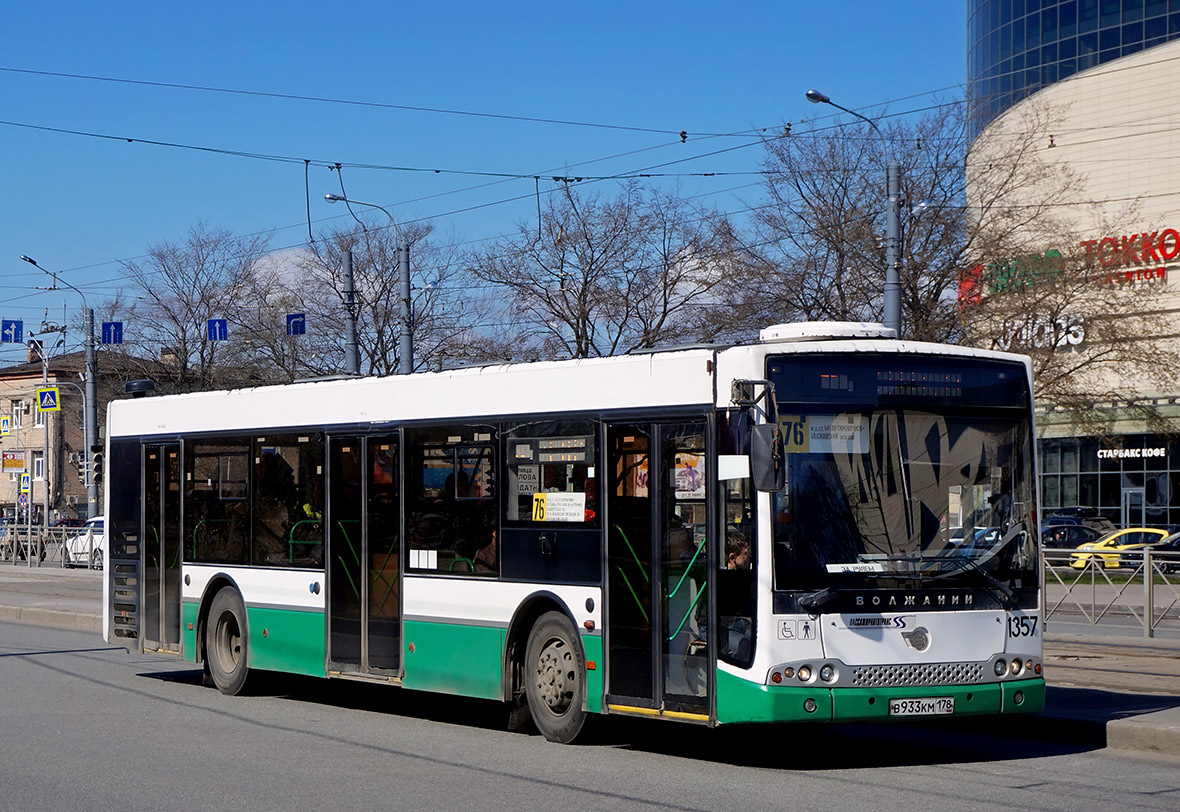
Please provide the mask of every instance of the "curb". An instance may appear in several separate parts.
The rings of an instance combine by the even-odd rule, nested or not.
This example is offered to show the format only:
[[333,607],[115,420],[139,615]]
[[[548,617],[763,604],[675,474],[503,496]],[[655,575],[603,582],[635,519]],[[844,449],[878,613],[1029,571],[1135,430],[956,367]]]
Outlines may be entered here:
[[102,629],[102,617],[91,614],[39,608],[0,606],[0,621],[70,630],[100,633]]
[[1109,721],[1105,726],[1106,746],[1110,748],[1163,755],[1175,757],[1180,756],[1180,711],[1173,709],[1148,715],[1149,718],[1126,718]]
[[1180,757],[1180,697],[1175,694],[1139,693],[1075,686],[1050,685],[1048,690],[1046,708],[1033,716],[1040,723],[1033,734],[1038,738],[1129,752]]

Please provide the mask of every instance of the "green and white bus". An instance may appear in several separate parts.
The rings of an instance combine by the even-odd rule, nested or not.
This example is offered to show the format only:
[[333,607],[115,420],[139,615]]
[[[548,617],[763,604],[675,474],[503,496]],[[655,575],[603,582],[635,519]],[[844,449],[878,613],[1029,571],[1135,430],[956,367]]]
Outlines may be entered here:
[[531,721],[551,741],[572,742],[590,714],[640,715],[708,725],[1026,712],[1043,708],[1042,632],[1030,363],[1020,356],[897,340],[881,324],[810,323],[768,327],[757,344],[672,350],[598,359],[489,366],[384,378],[352,378],[112,402],[107,425],[105,637],[107,641],[200,664],[220,691],[236,695],[256,670],[365,681],[507,703],[515,722]]

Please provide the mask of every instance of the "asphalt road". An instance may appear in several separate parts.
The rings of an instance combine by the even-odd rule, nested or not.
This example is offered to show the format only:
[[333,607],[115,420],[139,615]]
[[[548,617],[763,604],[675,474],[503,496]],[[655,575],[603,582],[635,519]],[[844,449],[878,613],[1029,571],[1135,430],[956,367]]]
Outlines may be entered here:
[[1180,760],[1138,758],[1117,752],[1026,739],[1019,718],[996,727],[957,720],[953,724],[705,729],[659,722],[601,719],[589,743],[563,748],[534,735],[506,732],[498,705],[335,681],[273,677],[255,696],[227,697],[201,685],[199,672],[183,662],[125,653],[92,634],[0,622],[0,810],[149,810],[153,812],[246,809],[547,810],[558,808],[617,810],[847,809],[852,810],[976,809],[985,810],[1175,810],[1180,808]]

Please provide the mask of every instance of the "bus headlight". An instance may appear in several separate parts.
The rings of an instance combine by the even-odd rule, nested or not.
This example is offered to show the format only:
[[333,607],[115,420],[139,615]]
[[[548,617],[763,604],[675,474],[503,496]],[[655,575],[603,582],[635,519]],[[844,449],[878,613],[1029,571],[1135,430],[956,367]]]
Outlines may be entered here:
[[800,681],[807,682],[811,680],[812,674],[812,669],[810,665],[804,665],[799,667],[798,672],[798,677]]
[[994,672],[997,677],[1001,677],[1004,676],[1007,670],[1007,662],[1001,658],[996,660],[994,667]]
[[836,670],[832,664],[824,664],[821,668],[819,672],[820,679],[825,682],[830,682],[834,680],[836,675]]

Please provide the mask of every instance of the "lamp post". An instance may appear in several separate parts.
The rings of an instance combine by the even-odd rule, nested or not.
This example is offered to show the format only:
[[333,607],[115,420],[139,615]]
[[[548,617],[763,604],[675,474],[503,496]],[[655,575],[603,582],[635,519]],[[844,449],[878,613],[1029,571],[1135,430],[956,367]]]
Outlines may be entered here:
[[901,336],[900,289],[900,245],[901,231],[899,211],[900,201],[900,166],[890,158],[887,140],[875,122],[859,113],[835,103],[826,95],[813,89],[806,91],[806,99],[817,104],[827,104],[865,121],[880,136],[886,167],[886,187],[887,197],[886,220],[887,227],[886,242],[886,274],[884,292],[884,324],[895,330],[897,337]]
[[[94,313],[88,305],[84,294],[72,284],[64,280],[59,280],[66,286],[78,294],[82,299],[84,314],[85,344],[84,381],[85,385],[84,400],[84,444],[88,455],[85,481],[87,492],[87,519],[99,515],[98,488],[95,479],[92,462],[98,441],[97,420],[97,402],[95,360]],[[21,260],[26,261],[51,276],[53,280],[53,286],[49,290],[57,290],[58,276],[38,264],[34,259],[26,255],[21,255]]]
[[[388,210],[379,205],[348,198],[344,196],[328,193],[324,199],[330,203],[340,202],[371,207],[381,210],[389,218],[394,234],[398,270],[400,326],[398,344],[398,374],[410,374],[413,370],[413,349],[410,319],[410,279],[408,246],[402,243],[395,220]],[[355,323],[350,304],[350,322],[352,332],[349,339],[352,343],[352,348],[356,348]],[[358,368],[351,371],[359,374],[359,361]],[[347,269],[351,271],[350,261]]]

